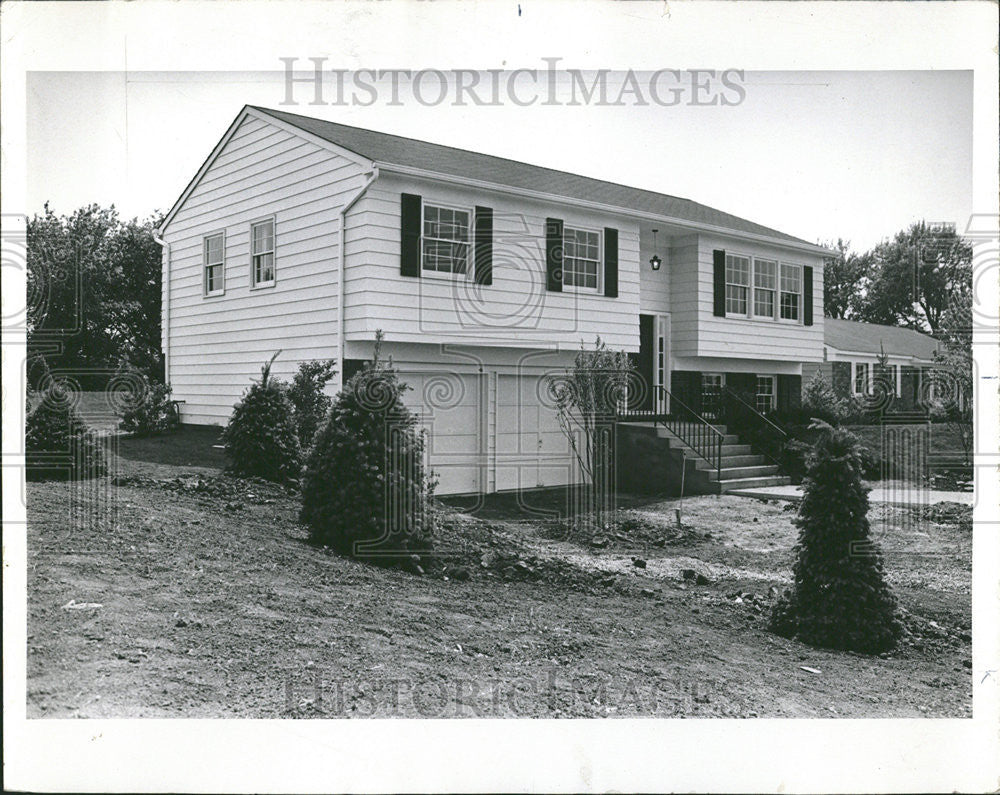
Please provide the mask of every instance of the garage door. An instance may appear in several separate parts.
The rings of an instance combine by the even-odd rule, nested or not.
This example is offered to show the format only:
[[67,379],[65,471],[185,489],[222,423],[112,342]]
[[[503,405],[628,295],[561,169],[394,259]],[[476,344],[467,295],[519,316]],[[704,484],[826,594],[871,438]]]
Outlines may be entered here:
[[486,413],[484,409],[485,387],[485,376],[477,374],[461,374],[443,371],[400,372],[401,379],[412,388],[404,394],[404,402],[417,413],[422,426],[428,430],[427,445],[428,463],[438,477],[438,493],[443,495],[477,492],[485,488],[487,462],[484,445]]
[[568,441],[560,427],[557,413],[547,392],[543,376],[528,374],[502,374],[496,375],[495,418],[495,489],[502,490],[562,485],[574,481],[574,461]]

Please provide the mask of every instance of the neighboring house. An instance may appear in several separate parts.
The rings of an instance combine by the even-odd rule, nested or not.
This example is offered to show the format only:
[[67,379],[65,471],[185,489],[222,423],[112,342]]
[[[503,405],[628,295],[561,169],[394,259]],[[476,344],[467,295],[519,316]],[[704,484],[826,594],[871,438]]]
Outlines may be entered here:
[[[841,397],[851,396],[877,404],[890,411],[905,411],[920,410],[933,398],[934,380],[928,376],[935,366],[934,355],[940,344],[933,337],[910,329],[838,319],[827,318],[824,322],[824,359],[822,363],[806,365],[803,369],[804,384],[818,371]],[[881,366],[880,359],[884,354],[886,367]]]
[[[376,329],[385,332],[385,350],[412,389],[407,398],[431,432],[429,456],[442,494],[486,492],[563,484],[576,480],[572,455],[555,416],[548,378],[571,367],[575,352],[600,336],[612,348],[630,352],[646,382],[669,391],[698,411],[710,412],[714,392],[724,383],[753,391],[761,409],[798,403],[803,367],[824,362],[823,260],[831,253],[818,246],[691,201],[518,162],[248,105],[236,119],[163,221],[163,344],[167,377],[187,424],[222,424],[263,362],[281,348],[274,373],[287,378],[302,360],[335,357],[339,363],[338,387],[372,354]],[[666,404],[669,392],[648,390],[644,405]]]

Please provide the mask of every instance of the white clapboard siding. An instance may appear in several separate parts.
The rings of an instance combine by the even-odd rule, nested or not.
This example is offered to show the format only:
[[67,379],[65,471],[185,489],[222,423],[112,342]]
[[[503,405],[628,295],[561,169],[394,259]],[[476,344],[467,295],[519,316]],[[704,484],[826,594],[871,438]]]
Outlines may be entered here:
[[[349,213],[346,238],[347,260],[345,324],[347,341],[368,339],[375,329],[382,329],[388,339],[403,342],[468,343],[474,338],[479,345],[577,348],[582,341],[590,345],[598,335],[615,349],[638,350],[639,276],[639,225],[620,216],[607,215],[485,191],[384,174]],[[492,207],[494,215],[493,285],[477,286],[472,279],[423,273],[419,279],[400,276],[400,193],[419,193],[425,202],[472,209],[477,205]],[[566,290],[560,294],[545,290],[545,218],[560,217],[567,225],[598,229],[613,227],[619,232],[619,297],[609,298],[600,293]]]
[[[822,361],[823,344],[823,257],[782,248],[710,235],[693,235],[675,241],[671,251],[671,293],[670,295],[673,357],[717,357],[798,362]],[[772,320],[714,317],[713,312],[713,252],[716,248],[751,256],[769,257],[784,262],[813,267],[813,325],[781,323]]]
[[[289,378],[302,360],[339,358],[337,294],[340,207],[365,183],[361,168],[349,159],[250,115],[239,126],[164,231],[170,250],[170,280],[164,291],[164,317],[169,293],[168,376],[176,399],[183,400],[183,422],[225,424],[235,403],[275,350],[283,351],[272,369],[277,376]],[[251,290],[250,229],[252,222],[274,216],[276,286]],[[204,298],[202,248],[205,235],[225,232],[225,294]]]

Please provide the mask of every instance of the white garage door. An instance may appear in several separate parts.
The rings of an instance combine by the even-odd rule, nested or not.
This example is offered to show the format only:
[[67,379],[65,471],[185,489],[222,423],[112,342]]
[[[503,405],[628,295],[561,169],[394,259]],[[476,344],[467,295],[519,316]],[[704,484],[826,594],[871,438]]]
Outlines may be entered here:
[[560,427],[557,414],[540,375],[500,374],[496,377],[495,416],[495,489],[500,490],[563,485],[575,481],[574,461],[568,441]]
[[423,427],[428,430],[427,443],[428,463],[438,477],[437,493],[443,495],[479,492],[485,488],[487,460],[484,447],[486,416],[484,408],[485,388],[485,376],[474,374],[460,374],[443,370],[438,372],[426,370],[419,372],[400,372],[400,378],[412,388],[404,394],[404,402],[418,414]]

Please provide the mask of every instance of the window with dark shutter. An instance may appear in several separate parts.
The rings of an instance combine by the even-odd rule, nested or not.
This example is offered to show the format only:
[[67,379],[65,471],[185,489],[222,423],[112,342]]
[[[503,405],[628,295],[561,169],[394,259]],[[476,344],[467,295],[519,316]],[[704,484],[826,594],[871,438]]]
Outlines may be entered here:
[[420,243],[422,223],[422,200],[419,195],[403,193],[401,197],[401,239],[400,270],[401,276],[420,277]]
[[475,209],[475,279],[477,284],[492,285],[493,249],[493,212],[491,208],[478,206]]
[[803,319],[804,325],[809,326],[813,325],[813,268],[810,266],[804,266],[803,271]]
[[613,228],[604,228],[604,296],[609,297],[618,297],[618,230]]
[[562,269],[563,265],[563,221],[559,219],[549,218],[546,221],[546,286],[548,291],[562,291],[563,283]]
[[719,317],[725,317],[726,311],[726,255],[725,250],[714,250],[713,255],[713,315]]

